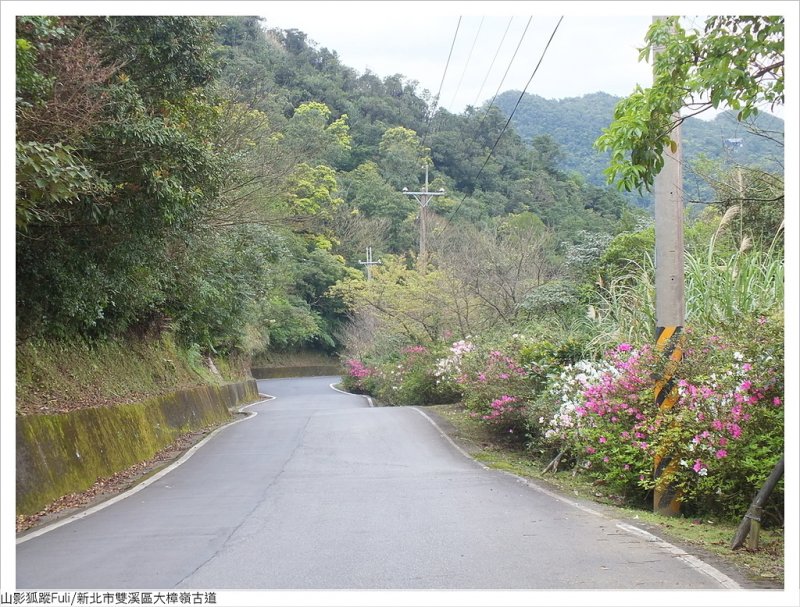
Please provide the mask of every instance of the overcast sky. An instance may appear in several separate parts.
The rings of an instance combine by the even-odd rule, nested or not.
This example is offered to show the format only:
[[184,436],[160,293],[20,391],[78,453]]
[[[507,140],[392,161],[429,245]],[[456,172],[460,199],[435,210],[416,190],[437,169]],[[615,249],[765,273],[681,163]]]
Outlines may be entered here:
[[[441,88],[440,105],[455,113],[462,112],[466,105],[477,105],[493,97],[502,83],[502,90],[524,90],[529,80],[528,92],[550,99],[580,96],[599,91],[621,96],[629,94],[637,83],[650,85],[650,65],[638,62],[637,50],[652,19],[650,15],[624,16],[567,14],[556,30],[561,14],[529,2],[484,2],[466,3],[366,2],[345,3],[267,2],[259,13],[270,27],[300,29],[321,47],[336,51],[344,64],[362,73],[367,69],[382,77],[400,73],[434,94]],[[552,35],[552,42],[546,51],[547,42]],[[540,67],[530,79],[541,59]]]
[[524,90],[530,80],[527,92],[554,100],[602,91],[619,97],[630,94],[637,83],[647,87],[651,81],[650,63],[638,61],[638,51],[654,15],[685,14],[691,24],[694,15],[717,14],[787,13],[796,2],[712,2],[500,1],[235,1],[220,2],[194,1],[38,2],[19,1],[3,3],[17,14],[132,14],[257,15],[263,17],[268,27],[302,30],[319,47],[337,52],[343,64],[361,73],[368,69],[382,78],[398,73],[419,83],[420,94],[424,88],[435,94],[441,89],[439,105],[459,114],[468,105],[479,105],[500,91]]

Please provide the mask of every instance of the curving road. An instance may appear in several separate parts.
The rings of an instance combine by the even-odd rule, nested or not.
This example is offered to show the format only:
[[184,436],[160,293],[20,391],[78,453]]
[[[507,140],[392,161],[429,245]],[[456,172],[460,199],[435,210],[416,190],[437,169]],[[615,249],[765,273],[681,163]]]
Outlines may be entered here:
[[17,587],[21,589],[493,589],[639,589],[736,588],[736,582],[716,569],[651,536],[505,474],[483,468],[450,443],[423,410],[414,408],[372,408],[364,397],[340,393],[330,388],[336,377],[260,381],[259,389],[276,397],[247,409],[257,414],[219,431],[185,462],[145,488],[94,513],[41,534],[17,539]]

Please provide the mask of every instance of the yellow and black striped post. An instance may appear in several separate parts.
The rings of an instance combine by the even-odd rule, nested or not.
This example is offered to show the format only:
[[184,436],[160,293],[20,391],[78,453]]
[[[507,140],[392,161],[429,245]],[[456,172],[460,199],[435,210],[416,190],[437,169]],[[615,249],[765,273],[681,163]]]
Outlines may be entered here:
[[[677,401],[678,397],[676,373],[683,354],[682,350],[683,338],[682,327],[678,326],[656,327],[656,348],[664,362],[662,374],[656,379],[654,392],[656,404],[661,411],[667,411],[673,408]],[[655,455],[654,462],[654,477],[655,481],[654,496],[654,512],[666,516],[676,516],[680,514],[680,490],[669,480],[678,466],[671,454],[662,452]]]

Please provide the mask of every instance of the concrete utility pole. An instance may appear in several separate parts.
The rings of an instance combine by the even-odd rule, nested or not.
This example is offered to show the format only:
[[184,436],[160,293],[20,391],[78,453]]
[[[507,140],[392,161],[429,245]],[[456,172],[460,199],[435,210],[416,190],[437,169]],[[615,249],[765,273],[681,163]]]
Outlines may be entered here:
[[[674,152],[670,149],[664,149],[664,166],[654,180],[655,206],[655,236],[656,343],[656,347],[667,362],[662,377],[656,381],[655,390],[656,403],[662,411],[670,410],[677,401],[677,393],[675,372],[682,357],[682,333],[685,316],[683,214],[683,184],[681,160],[682,154],[680,124],[670,134],[678,146]],[[677,465],[670,453],[656,454],[654,474],[656,483],[654,494],[654,512],[668,516],[677,516],[680,512],[680,495],[676,488],[660,480],[664,473],[673,471]],[[654,63],[657,56],[664,48],[654,48]],[[654,17],[654,22],[665,19],[662,17]]]
[[372,252],[372,247],[367,247],[366,251],[367,257],[366,261],[361,260],[357,263],[366,266],[367,275],[367,279],[369,282],[372,278],[371,266],[376,265],[382,265],[382,260],[373,261]]
[[420,235],[418,263],[418,271],[424,275],[427,268],[427,230],[426,223],[427,207],[431,197],[445,195],[445,190],[441,189],[437,192],[428,192],[428,166],[426,162],[425,167],[425,183],[423,192],[410,192],[407,188],[403,188],[402,192],[406,195],[412,196],[416,199],[420,206]]

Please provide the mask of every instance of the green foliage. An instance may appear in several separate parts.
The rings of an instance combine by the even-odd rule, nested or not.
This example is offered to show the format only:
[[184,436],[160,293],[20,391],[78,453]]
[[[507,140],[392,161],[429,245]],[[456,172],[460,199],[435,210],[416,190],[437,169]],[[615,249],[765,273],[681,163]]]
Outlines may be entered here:
[[[344,384],[391,404],[425,404],[463,399],[475,417],[500,436],[531,440],[533,455],[569,447],[564,463],[580,466],[635,501],[647,492],[654,451],[609,437],[610,418],[579,425],[559,443],[538,419],[553,419],[565,396],[587,400],[578,364],[604,374],[603,352],[653,340],[652,228],[626,197],[600,183],[600,166],[607,155],[622,166],[634,159],[628,183],[635,190],[659,164],[681,88],[716,91],[708,104],[728,102],[745,120],[751,100],[782,102],[782,24],[771,18],[711,18],[703,35],[652,27],[646,44],[666,43],[654,89],[640,90],[619,108],[605,154],[592,147],[617,100],[603,94],[552,103],[527,95],[508,131],[502,109],[431,113],[430,98],[402,75],[359,74],[297,30],[268,30],[254,17],[30,17],[17,22],[17,313],[21,379],[30,405],[40,404],[49,375],[39,374],[30,345],[88,340],[82,356],[100,369],[101,345],[142,333],[176,341],[158,369],[159,386],[184,375],[203,377],[207,353],[246,357],[296,349],[345,350],[353,357]],[[781,361],[778,321],[783,311],[782,180],[750,134],[742,134],[743,148],[726,153],[718,134],[738,136],[728,114],[708,123],[685,121],[685,149],[693,158],[696,197],[715,208],[687,215],[687,321],[699,333],[726,332],[721,336],[749,361],[763,393],[743,435],[704,477],[685,468],[680,472],[691,508],[713,508],[717,487],[735,509],[780,447],[781,410],[760,405],[782,396]],[[676,431],[652,409],[651,377],[643,373],[634,386],[609,377],[617,393],[662,425],[649,444],[686,450],[701,421],[695,415]],[[418,205],[400,190],[418,188],[427,158],[432,190],[447,190],[429,206],[427,273],[415,271]],[[744,367],[700,350],[685,381],[712,389],[710,374],[729,379]],[[755,48],[776,60],[753,89],[741,69]],[[366,282],[357,260],[369,246],[383,262]],[[743,335],[755,316],[762,341]],[[726,62],[707,63],[714,51],[727,53]],[[752,122],[752,126],[780,131],[780,123]],[[80,372],[74,385],[93,385],[94,380]],[[744,394],[725,378],[727,395]],[[44,353],[54,370],[59,354]]]
[[[687,106],[697,113],[709,108],[718,108],[724,104],[736,111],[738,120],[742,121],[757,113],[759,104],[781,105],[783,101],[783,81],[784,25],[782,17],[756,16],[728,17],[719,16],[707,18],[703,32],[685,30],[676,17],[655,21],[646,34],[645,46],[640,53],[640,60],[647,58],[655,48],[659,50],[653,60],[654,78],[652,87],[644,89],[638,86],[632,94],[617,105],[612,123],[595,142],[600,151],[611,152],[610,164],[606,172],[609,183],[613,182],[626,191],[652,189],[654,177],[663,166],[663,151],[669,147],[674,153],[678,145],[669,135],[683,119],[674,119],[681,109]],[[695,106],[695,98],[702,99],[699,110]]]
[[615,280],[621,276],[629,274],[629,269],[634,266],[643,264],[648,257],[652,256],[655,249],[655,231],[653,227],[634,232],[624,232],[616,236],[608,245],[598,261],[599,267],[599,273],[604,282]]
[[381,404],[396,406],[413,406],[449,403],[456,401],[462,396],[456,384],[446,378],[437,364],[444,356],[444,348],[442,344],[435,344],[429,347],[421,346],[404,346],[397,352],[375,361],[369,366],[356,358],[346,359],[342,385],[349,391],[370,394],[376,397]]
[[349,276],[330,290],[330,295],[341,298],[356,313],[377,314],[381,329],[395,335],[400,335],[408,343],[434,343],[439,341],[443,335],[457,330],[457,313],[448,302],[448,278],[443,272],[435,271],[422,274],[407,267],[405,259],[389,256],[383,258],[383,264],[373,269],[373,280],[366,281],[361,277]]
[[52,49],[53,45],[67,36],[69,31],[61,25],[56,17],[42,16],[19,16],[16,23],[16,102],[19,107],[23,108],[42,103],[50,94],[54,80],[52,76],[42,72],[37,65],[42,55]]
[[[17,196],[16,215],[17,228],[24,231],[30,223],[52,223],[69,216],[70,206],[79,201],[82,195],[100,193],[108,189],[108,185],[100,178],[76,156],[74,148],[59,143],[21,142],[16,143]],[[93,205],[90,211],[96,219],[101,211],[98,205]]]
[[136,401],[144,398],[204,384],[240,381],[247,378],[248,372],[240,359],[232,358],[227,362],[216,356],[212,357],[222,376],[212,373],[196,345],[182,346],[167,332],[156,338],[151,335],[110,340],[87,340],[83,339],[53,340],[31,339],[19,344],[16,349],[16,388],[17,412],[25,414],[42,414],[86,406],[94,406]]
[[541,316],[567,314],[581,302],[581,294],[576,284],[572,282],[563,280],[555,280],[546,283],[531,292],[521,304],[521,308],[534,316]]
[[[119,336],[151,325],[173,330],[183,344],[199,344],[205,352],[253,352],[310,343],[334,347],[333,331],[344,309],[323,295],[329,286],[345,275],[343,261],[330,253],[334,237],[325,233],[324,223],[340,204],[336,172],[327,164],[348,151],[350,144],[346,115],[332,119],[329,107],[316,101],[300,105],[290,118],[261,112],[230,100],[214,81],[220,70],[215,36],[218,20],[195,17],[24,18],[18,24],[21,85],[17,128],[26,138],[17,144],[17,245],[18,335],[70,338]],[[44,83],[75,92],[66,106],[60,97],[49,97]]]
[[215,18],[187,16],[118,16],[114,17],[89,17],[76,23],[90,29],[108,58],[122,65],[125,74],[133,82],[145,103],[155,105],[164,100],[170,101],[183,98],[185,91],[208,85],[218,72],[218,62],[214,56],[215,46],[214,34],[219,22]]

